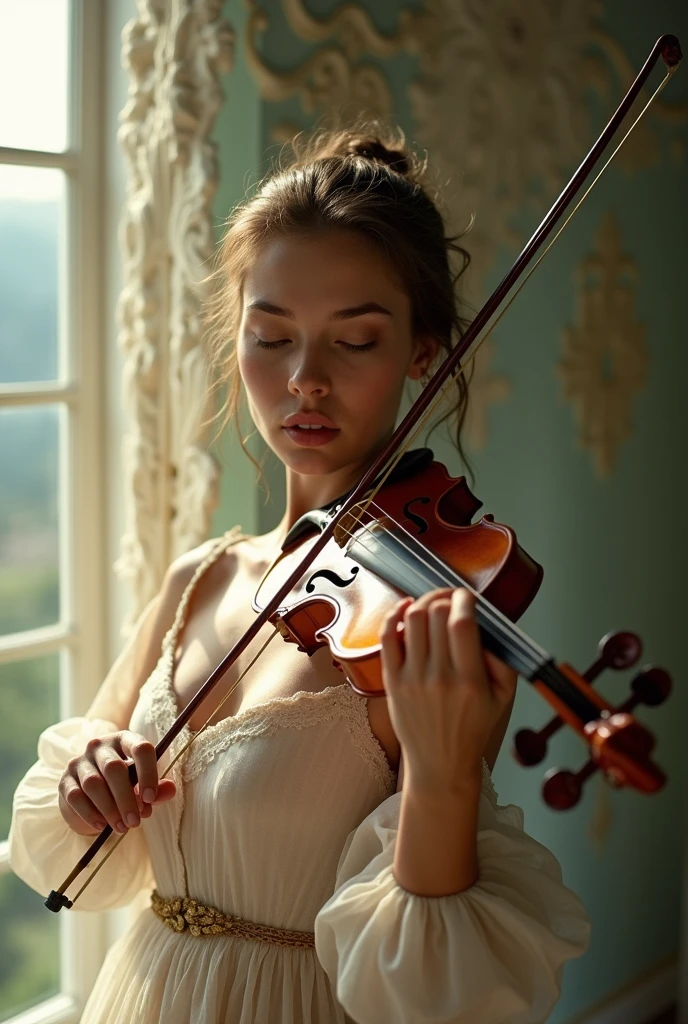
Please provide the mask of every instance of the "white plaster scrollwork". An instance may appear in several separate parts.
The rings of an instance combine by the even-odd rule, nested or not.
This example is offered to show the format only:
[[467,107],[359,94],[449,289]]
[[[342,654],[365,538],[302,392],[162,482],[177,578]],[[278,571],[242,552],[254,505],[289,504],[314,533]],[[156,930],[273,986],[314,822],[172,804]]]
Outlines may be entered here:
[[[587,151],[593,138],[589,94],[595,92],[609,113],[638,72],[619,43],[597,25],[602,5],[596,0],[580,0],[574,3],[552,3],[547,0],[461,0],[427,0],[406,31],[406,39],[417,51],[420,76],[408,89],[418,140],[428,148],[433,163],[439,170],[453,230],[463,230],[475,214],[475,225],[465,241],[473,259],[469,273],[477,291],[484,291],[485,279],[501,247],[516,249],[524,240],[522,225],[524,212],[543,213]],[[688,123],[688,105],[657,101],[623,146],[616,160],[618,166],[631,172],[660,159],[656,124],[663,123],[674,128]],[[685,148],[675,135],[669,147],[675,159],[680,159]]]
[[639,271],[632,257],[623,251],[620,226],[611,212],[603,219],[597,238],[596,251],[584,259],[576,271],[577,323],[563,332],[563,357],[558,367],[565,398],[573,404],[578,428],[578,445],[591,452],[596,472],[601,477],[610,476],[621,445],[631,434],[633,405],[636,394],[645,386],[649,362],[645,329],[636,316],[634,303]]
[[581,86],[583,53],[595,0],[582,0],[574,4],[552,4],[544,0],[502,0],[488,4],[475,0],[453,3],[448,0],[427,0],[413,31],[421,75],[408,89],[419,140],[427,146],[442,181],[446,181],[445,199],[454,229],[463,229],[475,214],[475,224],[465,242],[473,259],[469,273],[480,291],[500,244],[515,248],[521,239],[514,219],[528,200],[537,205],[556,194],[566,171],[585,154],[588,131]]
[[121,115],[119,139],[127,164],[127,195],[119,231],[125,278],[118,306],[121,346],[125,355],[123,389],[129,424],[122,448],[127,522],[115,571],[132,584],[133,596],[126,631],[158,590],[169,561],[208,537],[211,513],[217,502],[218,469],[204,446],[204,422],[209,411],[201,310],[208,259],[213,248],[211,204],[218,180],[217,158],[209,133],[222,100],[219,75],[232,67],[233,31],[220,17],[221,0],[137,0],[138,15],[123,30],[123,63],[129,73],[129,99]]
[[[386,120],[393,112],[393,102],[387,78],[379,66],[361,59],[367,55],[386,58],[404,48],[407,30],[411,23],[411,12],[405,12],[400,22],[400,32],[390,36],[379,33],[366,9],[357,4],[347,3],[338,8],[328,19],[316,19],[307,11],[302,0],[283,0],[283,10],[292,32],[303,40],[320,44],[299,67],[285,71],[276,70],[265,61],[259,49],[258,37],[269,29],[268,15],[252,1],[246,36],[246,57],[263,98],[269,102],[281,101],[297,95],[304,113],[317,116],[325,115],[331,125],[341,124],[361,116]],[[277,126],[276,136],[279,141],[287,138],[294,126]]]

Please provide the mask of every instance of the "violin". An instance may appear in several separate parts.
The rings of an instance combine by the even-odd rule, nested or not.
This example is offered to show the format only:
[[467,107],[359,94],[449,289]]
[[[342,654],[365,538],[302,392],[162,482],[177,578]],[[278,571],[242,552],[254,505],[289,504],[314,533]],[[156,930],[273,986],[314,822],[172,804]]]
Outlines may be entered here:
[[343,504],[305,514],[290,530],[282,546],[282,553],[263,577],[251,606],[259,613],[274,604],[274,594],[284,595],[269,617],[284,639],[308,655],[327,643],[332,659],[356,692],[366,697],[384,696],[380,638],[386,616],[403,596],[415,597],[441,587],[467,587],[476,595],[476,616],[483,646],[526,678],[557,711],[557,718],[539,734],[522,729],[514,739],[514,754],[522,765],[535,765],[545,757],[548,738],[564,721],[588,743],[592,757],[578,773],[556,768],[547,773],[542,791],[545,802],[555,810],[569,809],[579,801],[584,781],[599,769],[615,787],[627,786],[648,794],[663,787],[667,776],[648,758],[656,742],[650,732],[629,714],[635,703],[661,704],[671,692],[671,680],[666,670],[649,667],[635,684],[635,699],[616,710],[589,685],[604,666],[625,667],[640,654],[640,642],[634,634],[618,634],[603,641],[601,658],[581,676],[568,664],[560,664],[514,624],[538,593],[544,569],[518,544],[514,530],[486,514],[477,523],[470,522],[482,504],[472,493],[463,477],[453,479],[427,448],[406,454],[372,502],[360,504],[338,519],[334,533],[285,596],[285,584],[314,540],[303,538],[306,531],[324,530]]
[[[660,36],[613,116],[528,243],[353,490],[329,508],[308,513],[289,532],[280,555],[261,582],[252,604],[258,615],[155,746],[158,761],[214,687],[269,620],[286,640],[297,643],[307,654],[327,642],[333,658],[356,690],[366,697],[383,694],[376,625],[401,594],[414,597],[440,586],[469,587],[476,593],[476,614],[484,646],[517,670],[556,709],[555,719],[538,733],[523,729],[515,739],[515,754],[522,764],[535,764],[545,756],[547,738],[564,723],[572,727],[589,745],[591,758],[579,773],[556,772],[545,779],[544,796],[550,806],[563,809],[577,803],[585,779],[599,768],[612,783],[646,793],[659,791],[667,779],[650,758],[655,738],[630,712],[637,703],[658,704],[668,696],[672,684],[665,670],[648,668],[633,680],[634,695],[616,710],[590,686],[603,667],[626,668],[640,656],[640,642],[633,633],[614,634],[603,639],[597,660],[582,674],[558,662],[514,625],[535,595],[542,579],[542,569],[517,543],[514,531],[485,514],[477,524],[470,521],[480,505],[462,478],[454,479],[430,456],[404,451],[441,397],[445,382],[462,372],[493,324],[506,300],[535,268],[534,258],[559,224],[557,237],[572,214],[560,226],[563,216],[614,136],[660,57],[668,72],[655,97],[678,67],[682,54],[677,36]],[[113,834],[109,824],[96,838],[61,885],[44,902],[52,912],[71,907],[124,836],[119,836],[71,900],[64,894]],[[134,764],[128,769],[132,785],[138,781]],[[223,700],[243,678],[243,672]]]

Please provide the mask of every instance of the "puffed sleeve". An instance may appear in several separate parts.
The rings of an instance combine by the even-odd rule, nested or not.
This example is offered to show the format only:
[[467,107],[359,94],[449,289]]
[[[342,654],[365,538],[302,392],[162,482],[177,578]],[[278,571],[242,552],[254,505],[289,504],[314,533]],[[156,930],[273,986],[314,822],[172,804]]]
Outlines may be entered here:
[[523,830],[523,811],[515,805],[500,806],[491,783],[484,784],[480,802],[477,839],[479,878],[469,889],[447,897],[422,897],[402,889],[393,876],[393,863],[402,793],[395,793],[375,809],[349,837],[338,865],[335,891],[315,919],[316,953],[335,987],[341,1005],[357,1024],[524,1024],[543,1024],[560,996],[564,961],[581,956],[589,946],[590,923],[581,900],[563,884],[560,864],[552,853]]
[[[58,783],[70,759],[84,752],[89,739],[117,731],[119,727],[109,721],[79,717],[66,720],[48,728],[40,735],[38,743],[38,760],[28,771],[15,791],[9,839],[9,863],[15,874],[33,889],[45,896],[62,882],[94,840],[95,836],[82,836],[70,829],[60,814],[58,803]],[[131,830],[79,899],[74,909],[103,910],[127,905],[143,887],[152,886],[152,872],[143,829]],[[68,894],[73,894],[86,877],[85,872]],[[105,845],[105,852],[116,839],[112,836]]]

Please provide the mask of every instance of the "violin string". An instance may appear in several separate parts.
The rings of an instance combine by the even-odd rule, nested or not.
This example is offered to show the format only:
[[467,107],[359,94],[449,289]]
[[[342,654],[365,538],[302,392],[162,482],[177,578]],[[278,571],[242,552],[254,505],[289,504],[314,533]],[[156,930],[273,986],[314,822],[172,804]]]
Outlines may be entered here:
[[[536,647],[528,637],[497,608],[488,601],[467,581],[461,577],[462,586],[473,594],[485,618],[497,631],[499,626],[505,634],[513,652],[521,656],[524,662],[534,673],[542,665],[542,657],[535,657]],[[455,580],[443,575],[442,571],[431,565],[397,535],[383,526],[379,526],[379,532],[387,532],[396,539],[401,546],[405,548],[414,559],[449,586],[455,586]],[[375,503],[380,512],[412,540],[415,540],[406,528]],[[431,587],[434,580],[432,576],[424,575],[418,568],[413,567],[418,576]],[[376,535],[367,524],[363,524],[358,520],[360,528],[376,539]],[[379,562],[391,567],[390,562],[386,561],[384,555],[378,555]],[[343,531],[356,540],[355,534],[343,527]]]
[[[197,732],[191,733],[187,741],[170,762],[160,778],[166,778],[174,766],[179,760],[208,727],[215,716],[229,698],[250,669],[279,631],[276,626],[271,634],[219,703]],[[72,900],[73,905],[95,877],[129,832],[126,832],[118,837],[116,841],[98,863],[88,876]]]
[[[547,654],[536,644],[500,609],[486,598],[467,580],[456,573],[461,580],[461,586],[471,592],[474,596],[479,609],[487,621],[497,630],[501,628],[504,635],[500,639],[506,638],[511,644],[513,652],[522,656],[525,662],[529,664],[534,671],[539,668]],[[396,540],[413,556],[420,560],[433,571],[433,566],[420,556],[400,537],[393,534]],[[390,516],[389,518],[413,543],[419,543],[402,524]],[[455,581],[451,576],[444,577],[441,570],[434,570],[449,586],[455,586]]]
[[[676,70],[677,66],[667,68],[666,74],[590,184],[538,257],[525,272],[518,286],[510,295],[508,301],[504,303],[490,322],[476,338],[460,364],[451,374],[452,380],[461,375],[465,375],[465,371],[475,358],[481,346],[492,333],[538,266],[558,239],[573,217],[653,102],[665,87]],[[363,514],[424,424],[430,414],[444,397],[449,382],[446,381],[431,401],[425,414],[397,451],[390,462],[389,467],[379,481],[371,490],[371,498],[362,510]]]

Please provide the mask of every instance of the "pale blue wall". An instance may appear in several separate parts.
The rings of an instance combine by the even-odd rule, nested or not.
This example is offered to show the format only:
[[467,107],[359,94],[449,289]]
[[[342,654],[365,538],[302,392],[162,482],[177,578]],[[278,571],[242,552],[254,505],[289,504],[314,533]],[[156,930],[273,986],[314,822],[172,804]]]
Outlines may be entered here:
[[[247,190],[260,176],[262,143],[263,105],[245,60],[244,38],[247,9],[245,3],[231,2],[226,4],[225,16],[235,30],[235,46],[234,65],[231,73],[223,77],[224,103],[216,121],[214,137],[217,144],[221,179],[213,205],[218,238],[222,235],[222,227],[232,207],[242,199]],[[263,499],[256,489],[254,468],[240,448],[233,424],[225,433],[214,452],[222,467],[220,506],[214,518],[212,535],[217,535],[239,523],[247,533],[259,533],[259,511]]]
[[[665,144],[662,164],[629,177],[613,166],[496,330],[494,372],[507,375],[513,388],[508,401],[492,407],[488,447],[476,457],[476,491],[487,510],[514,527],[522,544],[546,567],[542,591],[521,623],[528,633],[558,656],[582,670],[593,659],[598,638],[612,628],[638,630],[645,643],[645,659],[667,666],[674,675],[675,693],[666,707],[638,714],[658,736],[658,758],[671,779],[663,793],[648,799],[630,792],[612,793],[613,821],[603,854],[598,856],[586,835],[594,805],[593,784],[579,808],[565,814],[550,812],[539,797],[541,770],[516,768],[505,744],[494,774],[502,802],[513,801],[525,808],[527,830],[557,854],[567,883],[582,896],[594,923],[590,953],[566,967],[564,993],[550,1023],[563,1022],[677,950],[679,942],[681,838],[686,780],[682,727],[688,719],[683,622],[683,580],[688,568],[688,546],[681,530],[688,503],[685,388],[688,377],[684,300],[687,265],[685,242],[688,219],[687,160],[672,163]],[[556,373],[563,327],[575,321],[573,270],[593,246],[602,215],[612,210],[621,224],[624,244],[639,266],[638,313],[647,330],[650,364],[647,386],[634,405],[634,435],[623,447],[612,477],[602,482],[595,476],[589,454],[576,449],[572,409],[563,401]],[[263,105],[242,61],[243,4],[229,3],[226,10],[237,31],[237,69],[226,79],[227,101],[218,125],[223,179],[215,208],[220,218],[243,192],[244,175],[259,168],[275,122],[286,119],[308,126],[296,101]],[[688,9],[683,0],[657,0],[652,6],[605,0],[603,27],[619,41],[638,68],[660,32],[675,31],[688,51]],[[275,524],[283,488],[278,466],[269,471],[275,503],[267,508],[253,485],[253,469],[233,445],[215,532],[238,522],[257,533]],[[279,12],[278,0],[263,3],[272,21],[263,47],[266,58],[282,69],[302,61],[307,45],[293,38]],[[551,712],[540,696],[521,683],[510,729],[545,724]],[[414,73],[411,59],[402,55],[385,64],[396,96],[398,122],[412,135],[405,90]],[[586,752],[581,742],[568,731],[554,739],[547,765],[580,766]],[[625,699],[628,677],[605,675],[598,685],[606,697],[618,703]],[[402,3],[375,4],[368,0],[382,30],[392,30]],[[688,100],[688,67],[680,70],[663,96],[669,101]],[[438,455],[458,475],[458,457],[434,435],[431,441]],[[494,285],[511,263],[514,253],[501,253],[489,284]],[[307,5],[314,14],[326,14],[338,5],[323,1]],[[524,228],[535,226],[524,214]]]

